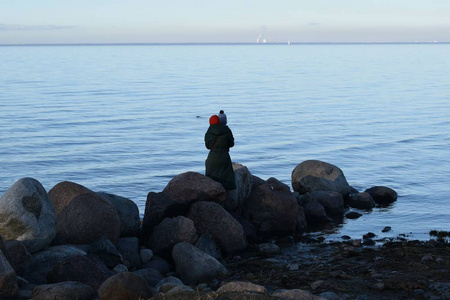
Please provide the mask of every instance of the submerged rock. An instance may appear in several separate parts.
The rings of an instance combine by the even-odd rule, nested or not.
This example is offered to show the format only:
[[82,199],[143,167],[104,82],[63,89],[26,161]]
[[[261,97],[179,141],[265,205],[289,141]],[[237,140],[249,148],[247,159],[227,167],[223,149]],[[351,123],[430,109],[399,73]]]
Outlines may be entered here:
[[388,204],[396,201],[398,196],[397,192],[392,189],[388,187],[382,186],[374,186],[374,187],[367,189],[365,192],[369,193],[375,202],[375,203],[380,204]]

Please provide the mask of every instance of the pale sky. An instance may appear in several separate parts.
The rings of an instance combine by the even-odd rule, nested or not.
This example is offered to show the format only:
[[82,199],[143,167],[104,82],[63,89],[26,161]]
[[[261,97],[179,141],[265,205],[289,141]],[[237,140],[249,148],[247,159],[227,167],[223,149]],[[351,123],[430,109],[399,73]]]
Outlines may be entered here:
[[75,1],[57,0],[0,0],[0,44],[67,43],[204,43],[212,42],[223,43],[249,43],[256,42],[257,38],[280,42],[426,42],[431,41],[450,42],[450,0],[262,0],[256,1],[234,0],[82,0]]

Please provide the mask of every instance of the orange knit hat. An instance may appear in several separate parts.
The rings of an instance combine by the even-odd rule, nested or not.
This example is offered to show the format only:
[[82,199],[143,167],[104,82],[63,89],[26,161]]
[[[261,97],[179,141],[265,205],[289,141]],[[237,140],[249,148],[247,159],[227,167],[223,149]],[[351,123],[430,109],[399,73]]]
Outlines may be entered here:
[[209,120],[209,124],[211,125],[216,124],[220,124],[220,120],[218,116],[216,115],[212,115]]

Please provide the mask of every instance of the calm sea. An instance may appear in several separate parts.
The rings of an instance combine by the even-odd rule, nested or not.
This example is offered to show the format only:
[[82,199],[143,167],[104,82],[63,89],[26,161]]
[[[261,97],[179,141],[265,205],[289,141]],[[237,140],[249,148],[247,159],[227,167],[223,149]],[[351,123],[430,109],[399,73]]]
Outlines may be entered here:
[[[96,191],[105,191],[127,197],[136,202],[143,215],[147,192],[160,192],[173,176],[188,171],[204,172],[204,161],[207,155],[203,140],[210,115],[224,109],[237,144],[230,152],[233,161],[246,165],[251,173],[264,179],[274,177],[289,185],[291,173],[297,164],[309,159],[323,160],[341,168],[350,184],[360,191],[375,185],[384,185],[395,189],[401,197],[390,207],[366,212],[358,220],[349,220],[327,232],[330,239],[346,234],[358,238],[370,231],[381,237],[405,234],[415,239],[428,239],[430,229],[450,230],[450,54],[450,44],[378,44],[372,45],[112,45],[66,46],[2,46],[0,52],[0,195],[21,177],[33,177],[40,181],[48,191],[59,182],[67,180],[76,182]],[[380,231],[387,225],[393,230],[387,234]]]

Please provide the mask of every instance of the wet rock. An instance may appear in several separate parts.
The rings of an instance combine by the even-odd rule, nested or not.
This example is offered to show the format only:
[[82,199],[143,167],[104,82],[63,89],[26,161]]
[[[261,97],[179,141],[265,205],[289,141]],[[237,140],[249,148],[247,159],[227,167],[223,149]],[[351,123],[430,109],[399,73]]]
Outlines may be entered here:
[[354,208],[365,209],[371,209],[375,207],[375,203],[369,193],[357,193],[359,194],[354,194],[349,197],[349,205]]
[[265,182],[254,189],[245,204],[244,211],[244,217],[254,224],[259,233],[266,235],[277,234],[281,232],[290,234],[294,233],[297,227],[298,213],[299,207],[296,199],[292,194],[288,186],[274,178],[270,178]]
[[13,184],[0,198],[0,230],[2,237],[6,240],[17,240],[22,241],[30,253],[34,253],[50,245],[55,236],[56,232],[55,221],[56,223],[56,213],[48,194],[40,182],[32,178],[22,178]]
[[382,186],[375,186],[366,190],[365,192],[369,193],[375,202],[375,203],[380,204],[388,204],[396,201],[398,196],[397,192],[392,189],[388,187]]
[[110,240],[104,236],[103,236],[92,243],[89,248],[87,254],[94,254],[98,256],[109,268],[113,268],[119,264],[123,264],[123,259],[119,252],[118,252],[116,248]]
[[221,206],[218,203],[201,201],[193,204],[188,213],[188,217],[194,222],[195,226],[200,234],[209,233],[225,255],[232,254],[244,249],[245,249],[246,245],[245,237],[243,229],[240,223]]
[[391,227],[389,226],[387,226],[383,228],[382,231],[382,232],[386,233],[384,232],[390,232],[391,231]]
[[144,279],[137,275],[129,272],[123,272],[115,275],[109,278],[102,284],[98,290],[100,300],[116,300],[127,299],[132,300],[147,299],[155,295],[147,284],[147,283]]
[[188,283],[205,281],[220,276],[227,274],[227,270],[221,263],[211,256],[201,251],[194,246],[185,242],[176,244],[172,252],[173,259],[176,266],[176,271],[183,282]]
[[135,237],[139,235],[140,229],[140,223],[139,210],[135,202],[129,199],[109,193],[103,192],[96,193],[107,200],[112,204],[115,209],[120,221],[120,237]]
[[62,282],[53,284],[42,285],[35,287],[32,293],[32,299],[37,300],[57,299],[78,300],[91,300],[96,298],[96,294],[94,290],[89,286],[85,284],[78,282],[71,281]]
[[351,219],[356,219],[362,216],[363,215],[357,212],[351,211],[352,212],[348,212],[345,216],[346,218]]
[[316,160],[308,160],[301,163],[294,168],[291,177],[292,185],[293,189],[301,194],[318,191],[329,191],[338,192],[344,196],[344,197],[350,193],[351,189],[341,169],[331,164]]
[[337,215],[343,215],[344,213],[344,200],[342,194],[338,193],[339,192],[321,191],[316,191],[318,192],[313,192],[311,193],[311,197],[316,200],[324,207],[325,211],[328,216]]
[[187,242],[191,244],[195,243],[198,237],[196,229],[192,220],[183,216],[179,216],[174,218],[168,218],[164,220],[157,226],[155,228],[151,236],[150,241],[148,246],[157,254],[162,256],[165,258],[169,258],[173,247],[180,242]]
[[216,202],[222,205],[225,203],[226,197],[226,192],[221,184],[208,177],[196,172],[186,172],[176,176],[168,183],[163,192],[167,194],[170,198],[179,203],[190,204],[197,201],[209,201]]
[[217,294],[222,294],[228,292],[254,292],[259,293],[268,294],[268,290],[264,287],[260,285],[252,284],[254,283],[247,282],[233,281],[235,282],[230,282],[223,285],[218,289],[216,290]]

